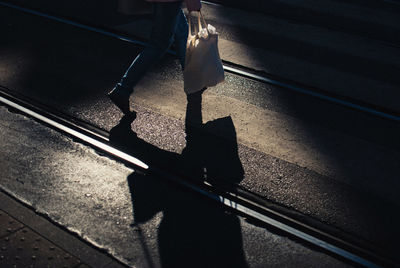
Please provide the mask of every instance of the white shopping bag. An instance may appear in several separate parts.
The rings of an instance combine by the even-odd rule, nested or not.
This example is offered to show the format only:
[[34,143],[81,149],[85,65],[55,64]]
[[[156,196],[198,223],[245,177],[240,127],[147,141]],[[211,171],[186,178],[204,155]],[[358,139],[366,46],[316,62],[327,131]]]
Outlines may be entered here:
[[189,28],[189,32],[186,51],[185,66],[183,73],[184,79],[184,89],[187,94],[193,93],[199,91],[205,87],[214,86],[221,82],[225,79],[223,66],[220,57],[218,49],[218,34],[213,26],[206,23],[200,11],[198,13],[197,32],[195,27],[194,35],[192,35],[192,29],[190,17],[188,15]]

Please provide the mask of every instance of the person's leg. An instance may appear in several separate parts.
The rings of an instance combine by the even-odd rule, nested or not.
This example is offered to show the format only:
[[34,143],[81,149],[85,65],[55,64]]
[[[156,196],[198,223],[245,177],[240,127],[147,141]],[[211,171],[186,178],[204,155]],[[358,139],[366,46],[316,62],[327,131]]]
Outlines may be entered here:
[[162,57],[170,46],[173,40],[174,33],[178,19],[178,15],[181,10],[180,8],[181,4],[180,2],[174,2],[170,3],[154,3],[154,23],[148,46],[138,55],[126,72],[118,85],[131,94],[133,88],[136,84],[143,76],[148,69]]
[[[154,23],[148,46],[140,53],[132,63],[120,81],[109,95],[115,104],[124,112],[129,111],[129,105],[127,109],[126,98],[129,102],[129,96],[132,92],[134,87],[144,75],[148,69],[162,57],[170,46],[173,40],[177,23],[181,12],[181,2],[174,2],[170,3],[154,3]],[[121,107],[119,100],[125,100]],[[118,95],[118,99],[114,97]]]
[[182,65],[182,71],[184,68],[187,43],[188,33],[188,24],[185,16],[182,10],[181,10],[179,16],[178,14],[178,19],[175,30],[175,38],[174,42],[177,55],[180,61],[181,67]]

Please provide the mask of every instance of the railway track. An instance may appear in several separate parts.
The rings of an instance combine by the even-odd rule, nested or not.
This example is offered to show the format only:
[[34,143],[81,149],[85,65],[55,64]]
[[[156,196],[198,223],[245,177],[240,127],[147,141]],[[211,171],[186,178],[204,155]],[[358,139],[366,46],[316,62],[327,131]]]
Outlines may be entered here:
[[188,190],[221,204],[231,211],[263,226],[272,228],[317,249],[354,264],[366,267],[390,267],[395,265],[391,260],[377,254],[375,250],[358,245],[337,234],[331,234],[284,214],[280,211],[264,205],[261,199],[254,194],[243,189],[231,190],[223,185],[213,185],[206,181],[201,182],[192,180],[184,175],[152,164],[151,161],[147,163],[138,158],[133,154],[129,154],[115,147],[109,140],[109,133],[97,128],[89,123],[84,122],[60,112],[52,108],[33,101],[21,95],[16,95],[7,89],[0,87],[0,103],[15,112],[23,114],[64,134],[79,142],[91,147],[104,155],[121,162],[138,172],[144,174],[150,174],[174,184],[180,185]]

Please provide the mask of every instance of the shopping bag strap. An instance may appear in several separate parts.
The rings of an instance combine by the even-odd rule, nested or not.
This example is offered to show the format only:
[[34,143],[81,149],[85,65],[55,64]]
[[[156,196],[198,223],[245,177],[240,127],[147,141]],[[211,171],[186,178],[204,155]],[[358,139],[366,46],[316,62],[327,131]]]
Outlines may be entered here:
[[[201,11],[199,11],[200,16],[198,16],[198,19],[199,17],[198,22],[201,27],[201,23],[202,21],[203,22],[205,30],[206,28],[208,32],[207,25],[207,24]],[[201,21],[200,20],[201,17]]]
[[[203,28],[207,30],[207,25],[203,15],[200,10],[197,14],[197,23],[198,27],[197,28],[197,33],[196,31],[196,27],[194,27],[194,35],[197,35]],[[188,24],[189,36],[192,36],[192,28],[191,17],[189,13],[188,18]],[[204,24],[204,28],[202,24],[202,22]]]

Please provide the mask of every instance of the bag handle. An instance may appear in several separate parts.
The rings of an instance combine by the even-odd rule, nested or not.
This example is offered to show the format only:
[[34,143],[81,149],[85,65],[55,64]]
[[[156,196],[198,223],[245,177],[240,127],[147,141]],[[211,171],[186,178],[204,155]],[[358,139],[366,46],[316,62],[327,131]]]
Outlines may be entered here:
[[[194,27],[195,33],[196,36],[203,28],[207,30],[207,25],[202,13],[200,10],[197,14],[198,23],[197,21],[198,29],[196,33],[196,27]],[[188,20],[189,36],[192,36],[192,28],[191,17],[189,13]],[[204,28],[202,24],[202,22],[204,24]]]
[[[198,22],[201,28],[201,23],[202,21],[204,25],[204,30],[205,28],[208,32],[207,25],[207,24],[201,11],[199,11],[200,16],[197,17],[199,17]],[[201,17],[201,21],[200,20]]]

